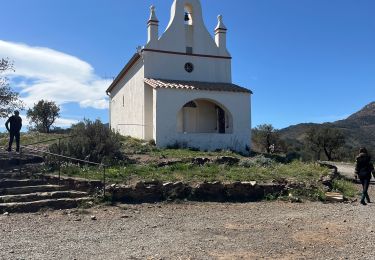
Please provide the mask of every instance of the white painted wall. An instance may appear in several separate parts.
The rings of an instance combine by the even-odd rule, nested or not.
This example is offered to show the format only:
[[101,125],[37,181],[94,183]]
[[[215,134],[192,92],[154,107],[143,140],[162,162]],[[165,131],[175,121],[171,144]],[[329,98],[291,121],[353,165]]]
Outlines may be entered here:
[[[143,62],[140,58],[137,62],[111,92],[111,116],[110,120],[112,129],[125,136],[130,136],[143,139],[147,135],[144,127],[145,123],[145,109],[149,111],[149,107],[145,105],[144,69]],[[150,120],[148,116],[146,120]]]
[[152,110],[153,114],[153,140],[155,140],[156,142],[157,134],[156,130],[157,124],[157,117],[158,119],[157,114],[157,90],[155,89],[153,89],[153,112]]
[[[166,79],[183,80],[190,81],[219,82],[232,83],[231,72],[231,60],[229,59],[212,58],[204,57],[189,56],[143,51],[143,57],[145,64],[145,78]],[[191,62],[194,66],[194,71],[191,73],[186,72],[184,67],[187,62]]]
[[[156,114],[155,123],[156,128],[155,135],[156,144],[160,147],[164,147],[177,143],[185,143],[190,147],[194,147],[203,150],[229,149],[246,152],[246,147],[250,148],[250,131],[251,127],[250,102],[250,94],[244,93],[229,92],[199,91],[168,89],[157,89],[154,94]],[[177,129],[178,123],[178,114],[182,107],[188,102],[197,99],[204,99],[213,100],[224,108],[230,111],[233,118],[233,132],[229,134],[197,133],[186,134],[182,133],[178,133]]]
[[144,134],[143,139],[147,140],[151,140],[154,139],[153,132],[154,132],[153,115],[154,117],[153,108],[154,110],[153,101],[153,88],[145,84],[144,85],[144,130]]

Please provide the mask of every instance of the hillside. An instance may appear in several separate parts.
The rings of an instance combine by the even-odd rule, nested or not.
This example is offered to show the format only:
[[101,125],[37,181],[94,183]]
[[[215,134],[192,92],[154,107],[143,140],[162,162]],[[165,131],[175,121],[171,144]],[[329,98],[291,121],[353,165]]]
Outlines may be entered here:
[[315,126],[320,127],[324,126],[328,126],[339,129],[345,134],[347,142],[345,150],[352,153],[362,146],[368,147],[370,150],[374,150],[375,146],[375,102],[372,102],[359,111],[353,114],[346,119],[338,121],[332,123],[316,124],[309,123],[305,124],[300,124],[288,127],[280,130],[280,135],[283,140],[287,141],[288,144],[296,146],[303,146],[303,142],[304,136],[306,132],[310,127]]

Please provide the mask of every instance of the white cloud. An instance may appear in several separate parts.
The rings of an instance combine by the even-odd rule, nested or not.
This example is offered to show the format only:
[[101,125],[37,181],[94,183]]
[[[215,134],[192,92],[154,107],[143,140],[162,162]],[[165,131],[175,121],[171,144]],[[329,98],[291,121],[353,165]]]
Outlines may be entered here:
[[61,118],[57,118],[59,119],[56,119],[56,121],[54,125],[58,127],[64,128],[68,128],[72,126],[73,124],[77,124],[79,121],[77,120]]
[[7,75],[12,79],[17,78],[17,84],[13,80],[13,85],[20,88],[21,97],[29,108],[41,99],[53,101],[60,105],[67,103],[77,103],[84,108],[90,107],[98,109],[104,109],[108,108],[108,103],[105,91],[110,82],[101,78],[95,74],[94,70],[90,64],[73,56],[47,48],[35,47],[19,43],[8,42],[0,40],[0,57],[7,57],[15,62],[16,71]]

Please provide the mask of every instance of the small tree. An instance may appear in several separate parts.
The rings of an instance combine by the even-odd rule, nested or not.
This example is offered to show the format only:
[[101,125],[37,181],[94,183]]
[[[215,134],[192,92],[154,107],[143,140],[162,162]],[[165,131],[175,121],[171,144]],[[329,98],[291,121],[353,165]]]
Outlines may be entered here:
[[345,137],[343,133],[339,130],[334,128],[326,127],[312,127],[307,131],[306,135],[305,140],[312,151],[313,150],[317,155],[319,161],[320,159],[320,155],[322,151],[323,151],[329,161],[332,161],[334,155],[345,143]]
[[14,71],[14,69],[13,64],[8,60],[10,59],[2,59],[4,58],[0,59],[0,118],[5,118],[15,110],[19,109],[23,109],[23,105],[22,101],[19,100],[19,96],[17,92],[12,91],[9,85],[9,81],[5,76],[1,75],[7,71]]
[[318,127],[310,127],[306,133],[305,139],[308,149],[309,149],[315,153],[315,158],[318,160],[320,160],[323,147],[324,139],[323,141],[323,136],[320,132]]
[[266,151],[268,154],[273,153],[277,150],[279,150],[281,142],[278,134],[276,129],[270,124],[262,124],[264,125],[260,125],[253,129],[252,135],[253,143],[257,146],[263,151]]
[[50,133],[51,128],[55,122],[56,119],[60,116],[59,111],[60,113],[60,108],[56,104],[56,103],[52,101],[48,101],[40,100],[36,105],[35,103],[33,108],[28,110],[27,113],[27,117],[30,121],[31,124],[35,124],[35,129],[40,132],[43,133]]

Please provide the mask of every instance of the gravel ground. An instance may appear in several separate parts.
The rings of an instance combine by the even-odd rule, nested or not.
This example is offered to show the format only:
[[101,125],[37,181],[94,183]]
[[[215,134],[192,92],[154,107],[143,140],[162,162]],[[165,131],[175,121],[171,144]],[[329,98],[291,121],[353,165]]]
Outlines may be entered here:
[[[238,204],[200,203],[123,205],[115,207],[99,207],[86,210],[80,209],[76,210],[50,211],[33,214],[13,214],[0,216],[0,259],[265,259],[375,259],[374,245],[375,231],[375,203],[363,207],[357,202],[345,204],[328,204],[308,202],[298,204],[276,201],[268,202]],[[374,185],[371,189],[371,195],[375,199]],[[96,220],[90,218],[95,214]]]

